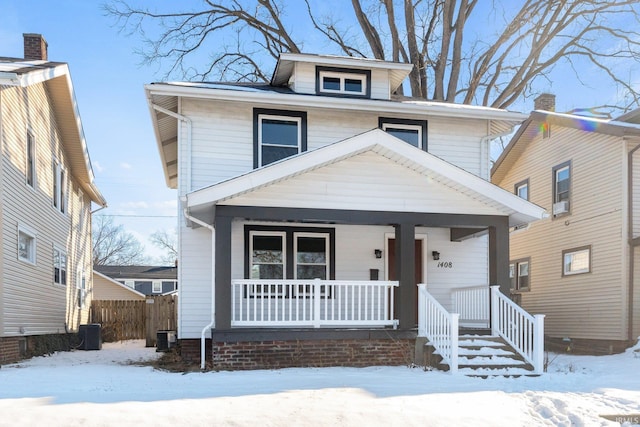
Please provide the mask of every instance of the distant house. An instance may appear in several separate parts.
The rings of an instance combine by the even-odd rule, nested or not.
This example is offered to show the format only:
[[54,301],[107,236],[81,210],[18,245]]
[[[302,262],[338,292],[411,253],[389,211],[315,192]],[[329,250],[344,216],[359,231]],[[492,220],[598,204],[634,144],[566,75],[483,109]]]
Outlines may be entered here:
[[173,292],[178,289],[177,272],[177,267],[165,266],[129,266],[95,265],[94,270],[144,295],[161,295]]
[[0,58],[0,136],[2,144],[2,161],[0,165],[0,196],[2,207],[0,219],[2,238],[0,253],[0,363],[15,360],[45,337],[49,343],[54,342],[51,335],[77,331],[79,325],[88,321],[92,292],[91,205],[107,206],[95,183],[68,66],[64,63],[47,61],[47,42],[38,34],[24,34],[24,58]]
[[129,300],[144,300],[146,296],[142,293],[111,278],[100,273],[94,269],[93,274],[93,300],[116,300],[120,301]]
[[[458,330],[450,313],[468,307],[459,323],[489,325],[490,284],[499,285],[508,295],[508,232],[510,227],[542,218],[545,210],[489,183],[489,141],[514,129],[526,116],[500,109],[450,104],[403,97],[395,94],[411,71],[411,64],[323,55],[282,53],[269,84],[201,83],[149,83],[145,88],[167,186],[176,188],[184,217],[179,220],[179,336],[184,357],[201,358],[206,352],[219,369],[246,369],[260,367],[401,364],[413,359],[416,343],[442,338],[442,351],[456,347]],[[495,298],[505,297],[495,288]],[[430,310],[445,310],[442,316]]]
[[555,96],[546,94],[536,99],[536,108],[515,135],[493,167],[492,182],[546,209],[551,214],[548,219],[513,229],[510,235],[510,259],[511,291],[524,309],[545,314],[546,334],[564,347],[572,346],[583,351],[604,352],[621,349],[640,335],[640,126],[640,111],[636,110],[615,120],[605,120],[555,112]]

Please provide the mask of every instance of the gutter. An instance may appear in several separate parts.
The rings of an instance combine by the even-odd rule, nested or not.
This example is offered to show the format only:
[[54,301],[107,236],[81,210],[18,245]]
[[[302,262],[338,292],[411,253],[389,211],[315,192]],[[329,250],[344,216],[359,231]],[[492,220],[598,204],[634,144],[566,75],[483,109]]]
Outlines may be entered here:
[[[186,172],[185,170],[186,180],[186,192],[191,192],[191,156],[192,134],[192,121],[188,117],[174,112],[151,102],[150,103],[151,107],[155,110],[162,113],[175,118],[187,124],[188,131],[187,134],[187,143],[186,152],[188,153],[187,157]],[[157,140],[160,145],[160,150],[161,156],[164,157],[162,154],[161,140],[158,136]],[[163,157],[163,163],[165,159]]]
[[211,240],[212,244],[211,249],[212,250],[211,263],[212,268],[211,273],[211,315],[210,322],[201,330],[201,370],[205,369],[206,356],[205,355],[205,345],[206,341],[205,336],[206,332],[214,326],[215,322],[215,244],[215,227],[189,215],[187,208],[183,208],[183,214],[186,219],[204,227],[211,231]]

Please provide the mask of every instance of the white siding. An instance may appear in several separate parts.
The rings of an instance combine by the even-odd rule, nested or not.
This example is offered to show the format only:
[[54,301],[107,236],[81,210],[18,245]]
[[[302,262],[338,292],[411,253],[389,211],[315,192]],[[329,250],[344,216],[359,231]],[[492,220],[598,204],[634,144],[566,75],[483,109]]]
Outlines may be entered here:
[[[47,91],[42,83],[26,88],[3,88],[0,102],[2,126],[2,246],[2,306],[3,326],[0,335],[7,336],[59,333],[76,329],[78,324],[87,321],[91,299],[91,269],[90,216],[87,209],[88,201],[86,197],[80,198],[62,143]],[[53,205],[53,177],[52,160],[53,156],[65,166],[68,181],[67,192],[67,212],[62,214]],[[21,262],[17,257],[17,229],[19,225],[28,226],[37,233],[36,265]],[[36,179],[35,188],[28,186],[25,179],[26,161],[26,140],[27,128],[33,133],[36,143]],[[53,284],[53,245],[67,250],[67,286]],[[76,272],[79,265],[84,268],[88,295],[85,310],[78,307],[76,284]],[[81,207],[84,211],[81,223]]]
[[498,210],[487,206],[477,200],[457,192],[433,179],[429,179],[371,151],[312,171],[289,180],[277,183],[225,201],[223,204],[259,206],[278,206],[337,209],[344,208],[360,210],[447,213],[463,213],[497,215],[501,214]]
[[[596,133],[551,126],[551,139],[536,138],[501,181],[496,184],[512,192],[515,183],[528,178],[530,200],[552,212],[552,167],[571,159],[571,214],[563,217],[535,222],[528,229],[512,233],[510,241],[511,259],[531,257],[530,270],[531,291],[522,293],[522,305],[528,312],[545,314],[545,333],[553,337],[567,337],[589,339],[626,339],[627,327],[627,285],[628,277],[625,218],[627,214],[624,201],[626,194],[626,160],[621,139]],[[562,277],[562,251],[587,245],[592,247],[592,273]]]

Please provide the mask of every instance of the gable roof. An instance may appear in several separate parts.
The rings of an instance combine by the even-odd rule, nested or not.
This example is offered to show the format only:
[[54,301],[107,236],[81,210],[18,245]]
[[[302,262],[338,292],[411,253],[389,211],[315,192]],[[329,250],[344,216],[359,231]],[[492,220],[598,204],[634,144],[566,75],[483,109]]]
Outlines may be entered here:
[[61,140],[69,159],[71,167],[70,173],[75,177],[85,193],[97,204],[103,207],[107,205],[106,201],[95,184],[93,172],[75,95],[67,63],[54,62],[39,60],[28,60],[13,58],[0,57],[0,85],[20,87],[26,87],[41,83],[46,86],[52,99],[54,113],[62,136]]
[[[518,197],[463,169],[453,165],[429,153],[416,148],[379,129],[375,129],[354,137],[285,159],[242,175],[190,193],[186,197],[186,206],[193,216],[203,212],[211,213],[217,204],[223,204],[227,200],[281,182],[292,179],[328,165],[338,163],[366,152],[373,152],[423,176],[427,180],[434,180],[448,187],[450,191],[460,193],[493,208],[509,218],[512,225],[526,223],[545,217],[544,209]],[[396,211],[403,211],[403,206],[397,206]]]
[[[619,120],[610,120],[580,116],[572,114],[536,110],[531,112],[528,118],[522,124],[496,161],[491,170],[491,181],[500,181],[528,146],[540,132],[543,124],[554,125],[581,131],[599,133],[605,135],[622,136],[640,136],[640,125]],[[631,112],[627,117],[622,115],[619,119],[632,118],[638,113]]]
[[114,279],[145,279],[150,280],[154,279],[159,280],[163,279],[170,280],[177,280],[177,267],[171,266],[129,266],[107,265],[95,265],[93,270]]
[[101,273],[95,270],[94,269],[93,274],[105,280],[109,283],[120,288],[129,292],[136,296],[144,298],[146,297],[146,295],[121,283],[108,276]]

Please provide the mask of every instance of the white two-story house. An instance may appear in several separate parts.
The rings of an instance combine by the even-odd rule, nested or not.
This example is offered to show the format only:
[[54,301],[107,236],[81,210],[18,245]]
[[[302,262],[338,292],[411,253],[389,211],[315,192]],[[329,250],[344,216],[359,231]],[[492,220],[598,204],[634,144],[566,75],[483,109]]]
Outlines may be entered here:
[[180,205],[179,244],[179,336],[184,357],[213,356],[213,366],[223,369],[287,366],[402,364],[412,359],[419,323],[424,331],[425,315],[418,302],[419,294],[439,301],[445,310],[459,310],[454,301],[457,289],[484,305],[483,314],[465,316],[469,324],[487,321],[489,284],[499,285],[509,293],[509,227],[542,218],[544,210],[489,183],[489,141],[510,131],[527,116],[499,109],[433,102],[394,95],[411,69],[411,65],[374,60],[303,54],[281,54],[270,84],[212,83],[153,83],[145,88],[167,186],[178,189]]
[[70,348],[72,336],[80,324],[88,322],[92,296],[91,205],[107,206],[95,183],[68,65],[48,60],[47,43],[40,34],[24,34],[24,58],[0,57],[0,137],[2,156],[0,167],[0,230],[2,238],[0,249],[0,363],[14,361],[26,355]]

